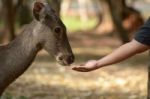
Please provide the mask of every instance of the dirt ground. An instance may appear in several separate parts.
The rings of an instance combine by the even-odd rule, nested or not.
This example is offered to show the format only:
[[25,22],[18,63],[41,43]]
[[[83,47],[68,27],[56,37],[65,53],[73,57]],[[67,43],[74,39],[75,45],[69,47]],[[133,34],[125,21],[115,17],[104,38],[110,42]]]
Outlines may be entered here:
[[[37,56],[37,57],[30,68],[18,79],[12,84],[8,87],[4,94],[2,99],[146,99],[147,85],[147,69],[148,57],[147,52],[133,57],[125,61],[118,64],[112,65],[108,67],[105,67],[95,71],[87,73],[81,73],[73,71],[69,67],[65,67],[59,66],[55,63],[55,60],[50,57],[45,51],[41,51]],[[92,33],[82,33],[73,33],[69,35],[70,40],[76,59],[75,64],[82,63],[90,59],[98,59],[106,55],[111,52],[116,48],[121,45],[120,41],[115,37],[111,37],[111,35],[107,35]]]

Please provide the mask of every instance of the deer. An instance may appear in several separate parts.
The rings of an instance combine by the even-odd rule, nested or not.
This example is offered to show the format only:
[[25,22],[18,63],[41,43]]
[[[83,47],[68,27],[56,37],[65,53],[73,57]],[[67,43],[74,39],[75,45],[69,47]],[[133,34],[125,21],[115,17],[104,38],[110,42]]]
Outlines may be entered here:
[[33,19],[31,23],[29,23],[15,39],[9,43],[0,47],[0,96],[2,96],[2,94],[9,85],[13,82],[21,75],[25,72],[32,63],[34,60],[38,52],[43,49],[45,50],[55,58],[57,62],[63,66],[68,66],[74,62],[74,55],[68,40],[66,27],[65,26],[54,10],[48,3],[44,2],[35,1],[33,4],[33,10],[32,8],[33,15]]

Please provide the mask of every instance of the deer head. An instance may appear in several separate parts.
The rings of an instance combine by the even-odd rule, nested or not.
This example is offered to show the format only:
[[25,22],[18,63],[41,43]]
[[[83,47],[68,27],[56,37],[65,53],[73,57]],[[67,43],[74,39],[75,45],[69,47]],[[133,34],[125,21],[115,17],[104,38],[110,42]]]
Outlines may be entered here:
[[43,47],[47,52],[52,54],[56,58],[57,62],[64,66],[73,63],[74,59],[74,55],[73,54],[69,43],[68,40],[66,32],[66,28],[62,21],[61,20],[56,14],[55,12],[48,3],[44,3],[36,1],[34,4],[33,10],[33,14],[35,18],[35,19],[38,23],[38,26],[36,30],[37,33],[36,34],[38,38],[38,39]]

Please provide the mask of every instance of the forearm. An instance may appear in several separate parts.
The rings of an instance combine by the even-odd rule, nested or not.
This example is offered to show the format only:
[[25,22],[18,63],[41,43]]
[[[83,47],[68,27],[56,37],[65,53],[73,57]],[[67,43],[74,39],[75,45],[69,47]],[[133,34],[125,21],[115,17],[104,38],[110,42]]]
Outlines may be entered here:
[[135,55],[135,54],[143,52],[147,50],[148,48],[149,50],[149,47],[139,43],[136,41],[134,40],[128,43],[123,45],[110,54],[99,60],[98,60],[97,64],[98,68],[101,67],[113,64],[118,63],[130,57]]

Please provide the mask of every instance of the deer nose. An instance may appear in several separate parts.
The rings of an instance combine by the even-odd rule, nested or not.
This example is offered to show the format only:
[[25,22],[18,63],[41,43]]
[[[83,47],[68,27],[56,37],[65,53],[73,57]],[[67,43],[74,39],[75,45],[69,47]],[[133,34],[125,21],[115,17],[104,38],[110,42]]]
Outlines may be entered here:
[[68,55],[68,57],[66,57],[66,60],[68,64],[72,64],[74,61],[74,56],[72,55]]
[[59,55],[57,58],[58,61],[61,61],[67,64],[70,64],[74,62],[74,56],[72,55],[66,55],[62,56],[64,55]]

